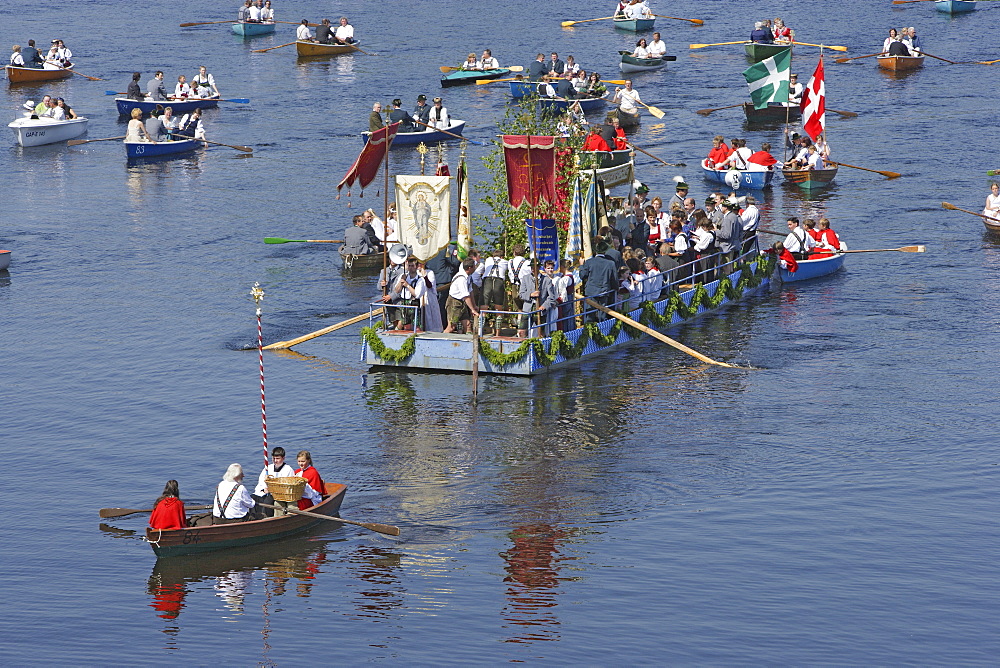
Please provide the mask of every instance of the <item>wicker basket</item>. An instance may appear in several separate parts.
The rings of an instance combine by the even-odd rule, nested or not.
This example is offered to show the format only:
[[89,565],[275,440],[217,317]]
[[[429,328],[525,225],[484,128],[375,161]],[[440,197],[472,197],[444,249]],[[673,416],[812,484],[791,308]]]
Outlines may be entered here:
[[295,476],[290,477],[267,477],[266,482],[268,490],[276,501],[295,502],[302,498],[303,492],[305,487],[308,482],[306,478]]

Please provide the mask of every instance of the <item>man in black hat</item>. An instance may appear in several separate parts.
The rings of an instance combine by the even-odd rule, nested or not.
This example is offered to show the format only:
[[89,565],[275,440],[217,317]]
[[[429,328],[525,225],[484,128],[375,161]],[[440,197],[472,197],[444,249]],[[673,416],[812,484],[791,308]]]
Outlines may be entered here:
[[416,129],[413,119],[409,113],[401,109],[401,100],[397,98],[392,101],[393,108],[389,115],[389,122],[393,123],[400,122],[399,132],[414,132]]
[[740,203],[734,199],[727,199],[722,203],[725,210],[720,228],[715,234],[716,242],[720,252],[719,264],[722,268],[722,275],[728,275],[731,271],[731,267],[727,264],[735,258],[736,252],[741,247],[742,235],[742,223],[739,213]]
[[[614,261],[605,254],[609,247],[606,241],[599,237],[594,240],[594,249],[596,254],[584,262],[580,269],[580,277],[583,283],[585,297],[591,298],[598,303],[610,306],[613,302],[617,285],[617,269]],[[603,312],[588,309],[584,316],[585,321],[590,322],[600,321],[605,319]]]
[[668,211],[672,209],[675,202],[679,205],[683,211],[684,207],[684,201],[688,194],[688,184],[682,180],[676,182],[675,193],[666,204],[666,207]]
[[[417,103],[414,111],[412,115],[415,120],[425,124],[429,124],[431,107],[427,103],[427,96],[421,93],[417,98]],[[419,127],[423,130],[423,125]]]

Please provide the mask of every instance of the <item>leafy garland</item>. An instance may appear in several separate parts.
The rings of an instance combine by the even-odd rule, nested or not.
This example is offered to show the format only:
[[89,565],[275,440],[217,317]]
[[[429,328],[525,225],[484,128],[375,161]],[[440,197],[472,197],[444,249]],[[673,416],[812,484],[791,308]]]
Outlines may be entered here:
[[[648,301],[641,303],[642,312],[638,322],[657,329],[670,324],[676,312],[685,320],[697,314],[699,307],[716,308],[727,299],[734,301],[740,297],[747,288],[757,287],[773,270],[776,262],[774,257],[766,256],[759,259],[756,271],[752,271],[749,263],[741,263],[734,266],[734,270],[741,270],[740,280],[735,286],[729,277],[721,279],[715,295],[711,297],[704,285],[698,284],[688,306],[676,290],[670,293],[663,314],[658,313],[653,303]],[[602,334],[596,323],[584,323],[577,344],[573,345],[563,331],[559,330],[552,333],[547,351],[539,338],[526,339],[512,352],[503,353],[489,345],[480,346],[480,353],[493,367],[501,368],[520,362],[533,349],[538,360],[544,366],[551,366],[560,354],[566,359],[577,359],[590,341],[603,348],[611,345],[616,341],[622,329],[634,340],[644,333],[640,330],[616,320],[606,335]],[[410,335],[398,350],[389,349],[377,335],[375,328],[365,327],[360,332],[375,355],[390,362],[401,363],[415,353],[415,335]]]

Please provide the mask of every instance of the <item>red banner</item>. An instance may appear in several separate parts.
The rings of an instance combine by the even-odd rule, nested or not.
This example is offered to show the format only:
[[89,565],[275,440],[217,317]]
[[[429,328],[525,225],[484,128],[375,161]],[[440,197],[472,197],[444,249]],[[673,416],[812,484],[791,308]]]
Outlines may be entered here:
[[554,203],[556,198],[556,174],[555,137],[547,136],[502,135],[502,144],[504,149],[509,199],[511,206],[518,208],[526,201],[532,206],[537,206],[540,199],[550,204]]
[[375,179],[381,165],[385,159],[385,153],[391,145],[393,139],[398,131],[399,123],[397,122],[378,130],[372,134],[362,151],[343,179],[336,187],[339,192],[346,184],[350,189],[356,182],[360,184],[362,191]]
[[814,142],[819,135],[825,132],[825,77],[823,61],[821,57],[814,73],[802,95],[800,106],[802,114],[802,127]]

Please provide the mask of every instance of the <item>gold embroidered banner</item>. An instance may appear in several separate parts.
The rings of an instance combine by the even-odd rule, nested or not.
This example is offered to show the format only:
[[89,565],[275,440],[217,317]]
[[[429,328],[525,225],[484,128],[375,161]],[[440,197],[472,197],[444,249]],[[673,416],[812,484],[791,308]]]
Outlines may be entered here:
[[450,240],[450,176],[418,176],[396,175],[396,196],[400,241],[410,247],[412,254],[422,261],[431,259],[447,246]]

